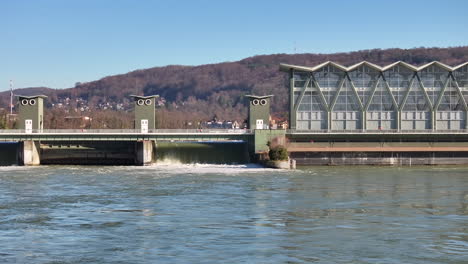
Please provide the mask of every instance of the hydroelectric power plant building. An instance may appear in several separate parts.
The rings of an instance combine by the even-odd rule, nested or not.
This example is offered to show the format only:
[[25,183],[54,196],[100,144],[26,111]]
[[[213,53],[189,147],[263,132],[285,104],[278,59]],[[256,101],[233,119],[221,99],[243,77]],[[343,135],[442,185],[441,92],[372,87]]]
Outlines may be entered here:
[[328,62],[312,67],[308,67],[284,64],[280,64],[280,70],[289,73],[290,81],[290,128],[294,130],[325,131],[431,131],[464,130],[468,128],[467,116],[468,86],[468,63],[452,67],[436,61],[417,67],[400,61],[383,67],[364,61],[348,67],[332,62]]
[[326,62],[313,67],[281,64],[280,70],[289,74],[290,106],[290,129],[286,135],[289,141],[288,148],[291,157],[297,160],[297,164],[324,164],[331,165],[348,164],[399,165],[448,164],[468,164],[468,106],[468,62],[452,67],[436,61],[418,67],[399,61],[383,67],[364,61],[348,67],[332,62]]

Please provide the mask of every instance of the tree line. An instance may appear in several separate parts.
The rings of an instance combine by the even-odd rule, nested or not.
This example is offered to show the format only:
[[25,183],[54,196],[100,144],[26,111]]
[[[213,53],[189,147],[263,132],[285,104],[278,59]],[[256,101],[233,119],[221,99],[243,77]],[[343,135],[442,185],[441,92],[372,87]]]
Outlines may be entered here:
[[[400,60],[415,65],[420,65],[436,60],[452,66],[468,61],[468,46],[445,48],[382,49],[364,50],[354,52],[327,54],[281,54],[254,56],[239,61],[196,66],[187,66],[173,65],[133,71],[129,73],[106,77],[96,81],[84,83],[76,83],[75,87],[65,89],[33,88],[19,90],[15,93],[26,95],[41,93],[49,96],[46,100],[49,109],[46,114],[46,124],[53,126],[67,126],[65,122],[58,119],[70,114],[93,116],[93,126],[117,126],[127,127],[133,125],[132,121],[130,94],[151,95],[158,94],[167,101],[155,110],[160,117],[159,126],[167,128],[180,127],[188,121],[207,120],[215,114],[221,119],[244,121],[247,116],[247,101],[243,95],[250,94],[264,95],[269,94],[275,95],[272,99],[272,113],[276,116],[286,119],[289,103],[287,74],[278,71],[279,63],[284,63],[308,66],[314,66],[329,60],[348,66],[364,60],[383,66]],[[52,109],[54,105],[64,98],[80,98],[88,103],[90,111],[85,113],[74,112],[76,109]],[[107,102],[120,103],[126,107],[120,111],[110,111],[101,109],[96,106]],[[9,92],[2,92],[0,96],[0,108],[7,108],[9,101]]]

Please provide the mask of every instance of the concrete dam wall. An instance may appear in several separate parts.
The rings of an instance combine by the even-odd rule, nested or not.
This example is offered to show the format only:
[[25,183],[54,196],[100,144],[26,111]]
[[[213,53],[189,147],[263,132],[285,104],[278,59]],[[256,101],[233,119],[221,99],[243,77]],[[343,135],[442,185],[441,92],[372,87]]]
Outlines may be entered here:
[[145,165],[155,163],[170,163],[172,162],[186,164],[197,163],[220,164],[244,164],[250,161],[248,149],[248,144],[244,142],[163,142],[159,143],[149,140],[140,142],[128,141],[101,141],[93,142],[85,141],[81,142],[53,141],[27,141],[16,143],[0,143],[0,166],[19,165]]

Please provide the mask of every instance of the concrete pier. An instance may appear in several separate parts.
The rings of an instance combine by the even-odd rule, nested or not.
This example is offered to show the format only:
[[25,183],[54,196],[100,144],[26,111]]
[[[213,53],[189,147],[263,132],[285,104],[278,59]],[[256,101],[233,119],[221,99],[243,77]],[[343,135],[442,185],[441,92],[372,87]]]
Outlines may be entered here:
[[26,140],[19,144],[19,146],[20,150],[18,152],[20,157],[19,158],[19,162],[21,165],[28,166],[33,166],[40,165],[40,143],[37,141],[30,140]]
[[142,140],[144,141],[140,141],[136,142],[135,159],[135,164],[138,165],[150,165],[154,160],[154,145],[155,147],[154,141],[150,140]]

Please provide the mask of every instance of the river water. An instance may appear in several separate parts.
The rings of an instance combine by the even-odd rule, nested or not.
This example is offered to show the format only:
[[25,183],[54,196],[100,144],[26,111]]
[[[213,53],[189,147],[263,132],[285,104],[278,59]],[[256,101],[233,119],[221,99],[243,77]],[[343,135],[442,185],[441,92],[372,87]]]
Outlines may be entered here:
[[249,165],[228,166],[218,165],[188,165],[164,164],[150,167],[103,167],[83,166],[0,167],[0,263],[468,263],[468,169],[464,167],[310,167],[292,171],[264,169]]

